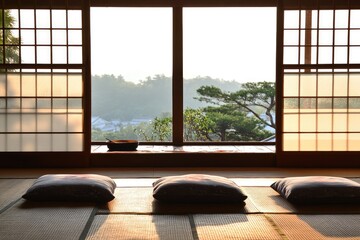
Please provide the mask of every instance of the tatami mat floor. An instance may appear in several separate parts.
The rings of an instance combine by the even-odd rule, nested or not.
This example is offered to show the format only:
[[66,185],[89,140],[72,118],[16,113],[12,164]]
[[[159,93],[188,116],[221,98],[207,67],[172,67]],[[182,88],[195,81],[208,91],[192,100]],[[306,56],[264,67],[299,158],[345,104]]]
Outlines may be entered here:
[[[89,168],[87,169],[0,169],[0,240],[19,240],[38,239],[65,240],[71,239],[78,240],[105,240],[110,239],[133,240],[258,240],[266,239],[273,240],[360,240],[360,205],[350,206],[303,208],[299,208],[289,203],[269,187],[271,183],[281,178],[291,176],[324,175],[348,177],[360,183],[360,169],[316,169],[242,168],[220,169],[211,168],[191,169],[157,169],[153,168],[143,169],[101,169]],[[242,187],[248,198],[245,206],[216,205],[211,206],[201,205],[192,206],[184,204],[170,205],[159,204],[152,197],[152,182],[162,176],[187,174],[198,173],[218,175],[230,178]],[[95,173],[110,176],[115,180],[117,187],[114,200],[104,205],[66,203],[34,203],[25,201],[21,196],[37,177],[49,173]]]

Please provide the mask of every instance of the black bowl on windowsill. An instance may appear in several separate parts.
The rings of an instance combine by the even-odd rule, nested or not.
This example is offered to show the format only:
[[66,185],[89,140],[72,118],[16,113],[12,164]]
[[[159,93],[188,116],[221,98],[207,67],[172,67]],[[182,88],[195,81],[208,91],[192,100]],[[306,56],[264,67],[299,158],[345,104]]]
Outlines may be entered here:
[[136,151],[136,150],[138,146],[138,141],[134,140],[110,140],[112,141],[108,141],[107,144],[109,151]]

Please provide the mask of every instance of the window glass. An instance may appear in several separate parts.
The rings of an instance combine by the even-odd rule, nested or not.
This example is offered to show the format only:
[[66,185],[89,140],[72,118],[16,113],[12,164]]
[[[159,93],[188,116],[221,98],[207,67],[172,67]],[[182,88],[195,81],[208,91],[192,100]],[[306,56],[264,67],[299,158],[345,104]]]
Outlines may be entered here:
[[[276,8],[247,8],[184,8],[183,15],[184,73],[184,141],[261,141],[275,135],[275,105],[275,86],[276,12]],[[293,41],[292,37],[288,41]]]
[[92,71],[92,141],[106,141],[106,138],[113,139],[136,139],[142,141],[172,141],[172,33],[172,8],[91,8],[91,37]]

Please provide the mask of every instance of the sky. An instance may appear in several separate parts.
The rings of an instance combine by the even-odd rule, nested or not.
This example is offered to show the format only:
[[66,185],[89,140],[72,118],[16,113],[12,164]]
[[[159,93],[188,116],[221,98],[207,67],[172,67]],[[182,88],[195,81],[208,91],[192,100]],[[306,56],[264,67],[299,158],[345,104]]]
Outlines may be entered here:
[[[233,80],[242,82],[255,81],[275,81],[276,23],[276,8],[185,8],[183,11],[184,79],[200,76],[208,76],[225,80]],[[138,82],[156,74],[163,74],[171,77],[172,67],[172,8],[91,8],[91,33],[92,75],[98,75],[107,74],[122,75],[126,81]]]

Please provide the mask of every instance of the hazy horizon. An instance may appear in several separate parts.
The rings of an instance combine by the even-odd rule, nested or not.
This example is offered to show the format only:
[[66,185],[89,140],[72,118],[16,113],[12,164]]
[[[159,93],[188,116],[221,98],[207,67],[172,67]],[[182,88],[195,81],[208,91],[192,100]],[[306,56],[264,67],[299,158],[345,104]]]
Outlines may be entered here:
[[[275,81],[276,17],[276,8],[184,8],[183,14],[184,54],[184,79],[194,78],[198,76],[203,76],[231,81],[246,82]],[[91,8],[92,75],[112,74],[116,76],[122,75],[126,81],[137,82],[158,74],[163,74],[168,77],[172,77],[172,8]]]

